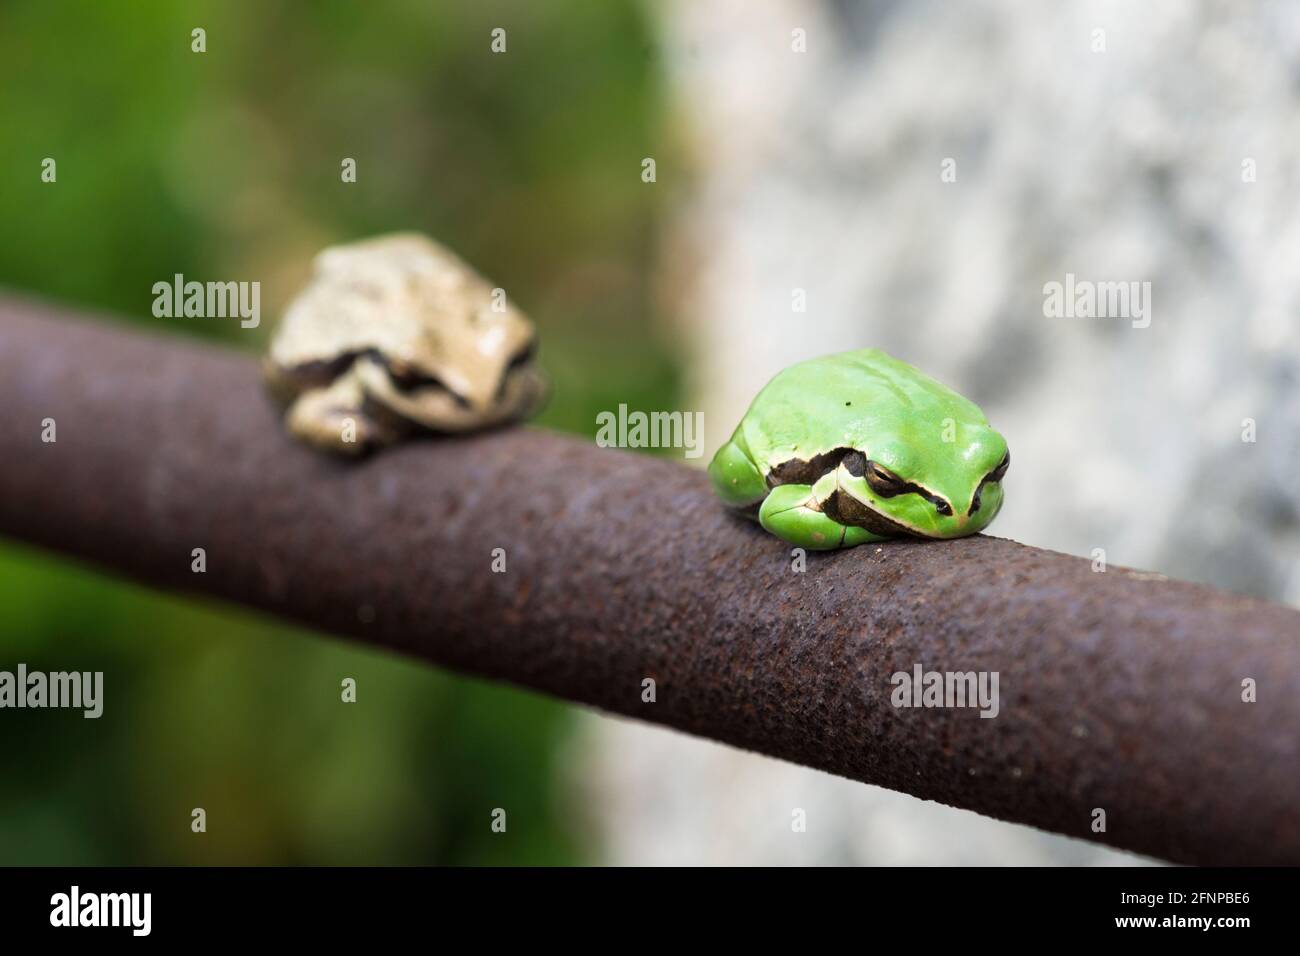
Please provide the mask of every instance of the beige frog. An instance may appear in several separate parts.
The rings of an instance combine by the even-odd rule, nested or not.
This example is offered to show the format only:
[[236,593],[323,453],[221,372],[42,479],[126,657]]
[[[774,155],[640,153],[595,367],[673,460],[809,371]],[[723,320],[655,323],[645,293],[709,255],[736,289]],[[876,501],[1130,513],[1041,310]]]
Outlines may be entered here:
[[319,449],[357,456],[420,431],[463,432],[506,423],[533,414],[545,400],[545,383],[535,365],[536,335],[531,321],[454,253],[421,234],[399,233],[325,249],[315,258],[313,278],[288,308],[272,340],[264,368],[271,391],[288,404],[285,423],[292,434]]

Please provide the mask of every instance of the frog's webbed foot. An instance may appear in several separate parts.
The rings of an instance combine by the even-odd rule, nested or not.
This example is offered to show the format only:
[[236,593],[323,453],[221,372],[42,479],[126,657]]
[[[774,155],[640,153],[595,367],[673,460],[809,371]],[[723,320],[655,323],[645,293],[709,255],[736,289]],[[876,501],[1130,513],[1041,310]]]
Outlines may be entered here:
[[316,448],[337,454],[360,456],[380,446],[392,443],[400,437],[394,423],[384,417],[369,414],[364,390],[355,375],[349,371],[327,386],[306,390],[293,401],[286,414],[286,424],[291,433]]
[[831,550],[850,547],[884,538],[859,527],[842,524],[833,520],[823,512],[821,503],[835,488],[835,475],[833,471],[821,479],[815,485],[799,484],[780,485],[772,489],[762,504],[759,514],[759,522],[766,530],[791,543],[810,550]]

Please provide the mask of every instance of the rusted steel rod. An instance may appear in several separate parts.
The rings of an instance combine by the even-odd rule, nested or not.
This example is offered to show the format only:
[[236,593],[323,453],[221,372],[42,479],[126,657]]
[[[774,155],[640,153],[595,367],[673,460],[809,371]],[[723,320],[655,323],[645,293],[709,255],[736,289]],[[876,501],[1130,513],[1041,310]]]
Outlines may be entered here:
[[[357,465],[328,460],[287,440],[248,356],[136,332],[13,298],[0,299],[0,533],[87,560],[163,588],[214,595],[466,672],[493,677],[918,796],[1172,860],[1193,863],[1300,863],[1300,612],[1200,586],[1161,580],[985,536],[944,543],[900,542],[808,557],[806,572],[793,571],[790,547],[722,511],[697,470],[529,428],[407,445]],[[982,719],[977,708],[895,708],[892,674],[923,671],[998,673],[998,716]],[[191,571],[193,548],[206,550],[206,573]],[[1245,678],[1257,681],[1258,703],[1242,702]],[[41,441],[45,418],[56,422],[56,442]],[[492,570],[495,548],[505,551],[506,572]],[[646,678],[656,681],[654,702],[642,700]],[[1092,832],[1097,808],[1105,812],[1105,833]]]

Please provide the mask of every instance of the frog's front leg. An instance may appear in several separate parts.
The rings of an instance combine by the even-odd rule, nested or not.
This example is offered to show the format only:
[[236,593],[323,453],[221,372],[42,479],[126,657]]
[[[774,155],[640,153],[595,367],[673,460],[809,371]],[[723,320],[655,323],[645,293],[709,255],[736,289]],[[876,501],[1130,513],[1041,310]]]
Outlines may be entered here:
[[728,505],[735,508],[748,508],[763,500],[768,491],[768,486],[762,474],[743,444],[738,433],[716,453],[709,466],[708,473],[717,495]]
[[366,412],[365,391],[355,371],[349,369],[327,386],[306,390],[290,405],[286,415],[287,428],[295,435],[317,448],[338,454],[358,456],[380,445],[391,443],[399,437],[393,430],[393,426]]
[[832,471],[812,486],[805,484],[786,484],[773,488],[760,508],[759,520],[762,527],[786,541],[811,550],[832,550],[884,539],[862,528],[840,524],[827,516],[822,510],[822,503],[836,488],[836,476]]

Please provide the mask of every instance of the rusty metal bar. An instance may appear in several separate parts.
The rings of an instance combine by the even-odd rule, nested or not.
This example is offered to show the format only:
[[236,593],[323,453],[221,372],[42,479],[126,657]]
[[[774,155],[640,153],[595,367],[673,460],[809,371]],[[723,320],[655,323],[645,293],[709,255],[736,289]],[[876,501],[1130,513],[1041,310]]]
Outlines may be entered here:
[[[1183,863],[1300,863],[1300,611],[1117,568],[1094,574],[1088,561],[985,536],[946,543],[899,542],[808,558],[806,572],[795,572],[787,545],[722,512],[697,470],[530,428],[408,445],[356,465],[327,460],[287,440],[248,356],[81,319],[56,308],[0,298],[0,532],[165,588],[214,595],[459,670],[500,679],[925,798]],[[896,709],[891,674],[924,670],[999,673],[1000,713],[984,720],[974,708]],[[190,571],[195,547],[206,549],[207,573]],[[1242,702],[1245,678],[1257,681],[1258,703]],[[492,572],[494,548],[506,550],[506,573]],[[42,442],[42,420],[56,421],[56,442]],[[657,700],[642,702],[645,678],[656,680]],[[1106,831],[1093,833],[1094,809],[1105,811]]]

